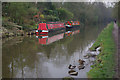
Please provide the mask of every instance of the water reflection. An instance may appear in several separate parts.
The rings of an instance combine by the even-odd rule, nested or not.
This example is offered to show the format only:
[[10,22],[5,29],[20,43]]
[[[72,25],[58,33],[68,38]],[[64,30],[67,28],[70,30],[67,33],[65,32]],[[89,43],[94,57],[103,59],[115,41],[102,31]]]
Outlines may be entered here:
[[[86,78],[87,76],[86,72],[87,73],[91,68],[90,67],[91,63],[89,62],[95,59],[89,58],[91,59],[84,59],[83,55],[84,56],[85,55],[88,49],[93,43],[97,37],[99,33],[103,28],[101,27],[87,27],[84,29],[79,29],[67,32],[63,32],[52,36],[48,35],[48,37],[43,37],[43,43],[42,40],[42,36],[38,38],[35,37],[37,36],[25,37],[22,40],[22,41],[8,45],[14,41],[14,39],[9,41],[5,43],[3,43],[2,54],[2,72],[3,78],[61,78],[69,76],[71,76],[71,75],[68,74],[69,69],[68,68],[69,64],[73,64],[77,66],[79,65],[78,61],[79,59],[83,59],[85,60],[85,65],[86,67],[84,69],[80,70],[76,68],[76,71],[78,71],[78,76],[72,76],[73,77]],[[45,38],[45,42],[44,40]]]
[[62,32],[58,34],[50,36],[48,35],[50,34],[41,35],[37,35],[36,38],[38,38],[39,42],[39,44],[46,45],[47,45],[59,40],[69,36],[71,36],[80,32],[80,30],[76,30],[74,31],[70,31]]

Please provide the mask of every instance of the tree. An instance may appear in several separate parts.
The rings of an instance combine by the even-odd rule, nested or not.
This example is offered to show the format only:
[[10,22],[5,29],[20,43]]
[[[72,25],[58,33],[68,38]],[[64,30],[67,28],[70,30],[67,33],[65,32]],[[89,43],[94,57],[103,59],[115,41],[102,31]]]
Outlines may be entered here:
[[117,19],[117,21],[118,19],[120,23],[120,1],[118,2],[116,2],[113,10],[113,17]]
[[72,14],[74,13],[72,13],[66,9],[64,8],[58,8],[57,11],[58,11],[58,15],[60,20],[72,20],[74,15]]

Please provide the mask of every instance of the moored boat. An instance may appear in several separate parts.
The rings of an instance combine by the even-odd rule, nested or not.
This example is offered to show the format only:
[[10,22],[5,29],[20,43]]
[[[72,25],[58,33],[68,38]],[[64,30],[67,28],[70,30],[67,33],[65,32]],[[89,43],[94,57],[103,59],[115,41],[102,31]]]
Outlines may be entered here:
[[78,21],[67,21],[65,24],[66,28],[76,28],[80,26],[80,22]]
[[48,31],[50,33],[51,32],[52,33],[59,30],[59,31],[65,29],[64,23],[60,22],[50,22],[46,23],[39,23],[38,25],[38,29],[36,30],[36,34],[48,34]]

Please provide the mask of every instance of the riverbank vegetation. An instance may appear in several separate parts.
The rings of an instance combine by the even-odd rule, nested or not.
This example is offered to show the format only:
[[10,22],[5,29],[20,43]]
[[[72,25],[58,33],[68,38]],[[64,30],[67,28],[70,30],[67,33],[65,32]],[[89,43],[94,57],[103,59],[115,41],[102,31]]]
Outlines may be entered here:
[[37,28],[37,24],[41,22],[57,21],[61,21],[64,22],[68,20],[77,20],[81,22],[81,24],[96,24],[104,22],[107,22],[112,20],[111,14],[112,10],[112,8],[110,7],[107,8],[104,3],[100,2],[100,3],[93,2],[95,3],[85,2],[87,3],[81,2],[72,2],[74,3],[68,2],[63,3],[61,2],[40,2],[36,3],[26,2],[3,2],[2,5],[2,14],[3,26],[9,27],[11,28],[13,26],[10,26],[6,23],[8,22],[12,22],[17,24],[18,25],[22,26],[22,29],[25,30],[30,30],[35,29]]
[[118,23],[118,27],[120,27],[120,23]]
[[91,78],[113,78],[115,71],[114,73],[115,61],[115,49],[116,51],[115,46],[114,40],[112,35],[113,27],[113,23],[110,23],[101,33],[98,37],[96,41],[90,49],[91,50],[95,51],[94,50],[98,47],[101,47],[100,52],[100,53],[97,57],[95,62],[94,65],[90,66],[93,68],[88,72],[88,77]]
[[3,2],[2,5],[2,26],[4,30],[3,30],[2,34],[6,36],[2,36],[4,37],[18,35],[22,35],[26,34],[26,32],[32,31],[36,29],[37,29],[37,27],[38,23],[43,22],[59,21],[62,22],[73,20],[78,21],[76,20],[80,21],[80,25],[82,26],[89,25],[105,23],[110,22],[112,19],[112,7],[105,7],[107,6],[103,3],[101,2],[92,2],[94,3],[88,2],[63,2],[36,2]]
[[23,30],[29,31],[30,30],[35,29],[37,28],[37,24],[41,22],[57,21],[69,20],[73,18],[73,13],[72,13],[66,9],[64,8],[57,8],[53,5],[51,4],[53,3],[33,3],[25,2],[27,3],[21,2],[8,2],[10,3],[5,3],[1,4],[3,5],[3,26],[7,26],[8,28],[10,27],[11,29],[11,26],[8,26],[10,25],[5,22],[12,22],[17,24],[18,25],[23,26]]

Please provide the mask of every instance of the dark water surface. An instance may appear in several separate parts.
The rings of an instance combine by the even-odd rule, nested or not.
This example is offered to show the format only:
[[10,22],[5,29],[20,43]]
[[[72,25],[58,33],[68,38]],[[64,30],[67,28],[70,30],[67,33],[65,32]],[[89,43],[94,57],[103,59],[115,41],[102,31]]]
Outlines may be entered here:
[[90,66],[93,59],[92,58],[88,59],[85,59],[83,56],[87,53],[88,49],[94,42],[98,36],[98,35],[104,27],[106,25],[98,25],[94,26],[86,26],[83,28],[77,29],[70,32],[62,32],[58,34],[54,35],[44,36],[35,36],[21,37],[17,37],[11,40],[9,40],[2,44],[2,72],[3,78],[61,78],[70,76],[72,76],[68,74],[69,69],[68,68],[69,64],[75,65],[78,66],[78,60],[81,59],[85,60],[85,68],[81,70],[79,70],[76,66],[75,70],[79,73],[78,74],[77,76],[73,76],[71,77],[83,78],[87,78],[87,73],[91,68]]

